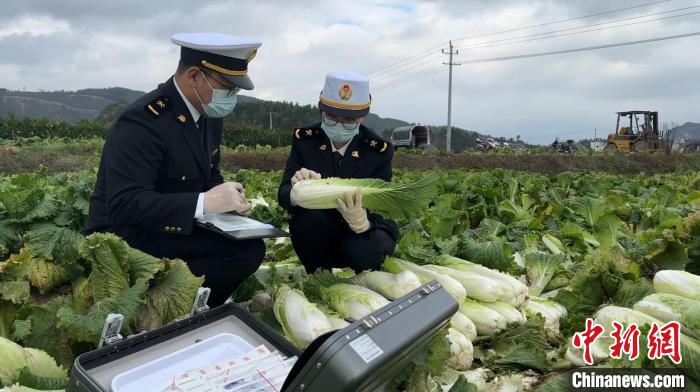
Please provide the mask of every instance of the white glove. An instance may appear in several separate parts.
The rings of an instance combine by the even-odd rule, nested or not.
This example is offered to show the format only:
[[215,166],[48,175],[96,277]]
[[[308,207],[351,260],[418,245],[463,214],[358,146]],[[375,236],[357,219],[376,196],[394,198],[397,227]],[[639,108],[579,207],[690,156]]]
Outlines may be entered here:
[[252,205],[246,200],[244,188],[240,183],[234,182],[225,182],[211,189],[204,194],[203,213],[214,213],[235,212],[245,216],[249,215]]
[[340,199],[336,199],[337,209],[354,232],[358,234],[365,232],[370,228],[370,223],[367,216],[367,212],[365,208],[363,208],[362,201],[362,192],[361,188],[357,188],[355,192],[347,192],[345,202]]
[[299,182],[303,180],[310,179],[321,179],[321,175],[314,171],[305,168],[301,168],[303,169],[298,170],[291,179],[292,191],[290,194],[290,201],[293,206],[299,206],[295,199],[296,192],[294,192],[294,186]]
[[301,168],[301,169],[297,171],[291,179],[291,185],[294,186],[297,182],[308,179],[320,179],[321,175],[318,173],[314,171],[305,168]]

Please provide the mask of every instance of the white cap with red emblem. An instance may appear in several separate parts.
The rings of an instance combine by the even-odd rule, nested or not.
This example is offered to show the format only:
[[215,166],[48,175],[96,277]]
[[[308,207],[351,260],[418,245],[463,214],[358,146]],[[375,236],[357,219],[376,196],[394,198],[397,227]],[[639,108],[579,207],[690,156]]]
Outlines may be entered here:
[[319,108],[328,114],[339,117],[354,118],[364,117],[369,113],[371,98],[369,91],[369,81],[367,77],[358,73],[350,71],[337,71],[326,74],[325,83],[319,99]]

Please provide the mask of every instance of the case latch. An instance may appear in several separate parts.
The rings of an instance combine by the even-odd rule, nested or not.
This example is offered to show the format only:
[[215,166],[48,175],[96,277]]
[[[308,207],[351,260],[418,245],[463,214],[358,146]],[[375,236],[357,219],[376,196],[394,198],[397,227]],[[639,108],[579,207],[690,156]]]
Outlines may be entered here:
[[201,313],[210,309],[207,303],[211,290],[210,288],[200,287],[197,292],[197,294],[193,303],[191,314],[193,316],[197,314]]
[[120,333],[124,320],[124,316],[121,314],[110,313],[106,317],[98,347],[102,347],[104,346],[113,344],[124,339]]

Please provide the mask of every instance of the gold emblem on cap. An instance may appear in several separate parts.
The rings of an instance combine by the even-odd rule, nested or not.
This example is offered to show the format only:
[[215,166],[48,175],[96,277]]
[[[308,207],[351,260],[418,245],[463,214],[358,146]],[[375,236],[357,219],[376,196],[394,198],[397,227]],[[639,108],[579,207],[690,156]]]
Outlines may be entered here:
[[325,144],[321,145],[319,148],[319,150],[324,151],[325,151],[327,147],[326,146]]
[[257,49],[254,49],[250,51],[247,57],[247,62],[248,62],[252,61],[254,57],[255,57],[257,53]]
[[181,114],[177,116],[177,118],[181,123],[185,123],[187,119],[184,115]]
[[357,158],[359,158],[359,153],[356,149],[355,151],[352,151],[352,157]]
[[342,100],[349,100],[352,96],[352,89],[350,85],[346,83],[342,85],[339,91],[339,95]]

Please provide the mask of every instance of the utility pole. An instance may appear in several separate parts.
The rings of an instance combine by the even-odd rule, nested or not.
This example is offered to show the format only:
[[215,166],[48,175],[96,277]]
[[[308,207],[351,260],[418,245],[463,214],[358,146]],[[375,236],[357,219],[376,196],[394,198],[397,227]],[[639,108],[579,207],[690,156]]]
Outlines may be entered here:
[[461,63],[453,63],[453,55],[459,55],[458,49],[456,52],[453,48],[452,41],[449,41],[449,51],[446,52],[445,49],[441,49],[443,54],[449,54],[449,63],[442,63],[449,66],[449,73],[448,96],[448,106],[446,138],[446,151],[449,152],[451,151],[451,114],[452,92],[452,69],[453,65],[461,65]]
[[272,130],[273,129],[272,120],[272,116],[273,112],[269,111],[271,112],[267,112],[269,113],[269,130]]

